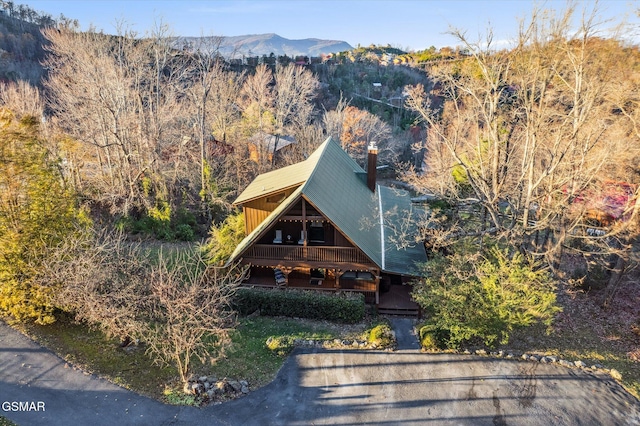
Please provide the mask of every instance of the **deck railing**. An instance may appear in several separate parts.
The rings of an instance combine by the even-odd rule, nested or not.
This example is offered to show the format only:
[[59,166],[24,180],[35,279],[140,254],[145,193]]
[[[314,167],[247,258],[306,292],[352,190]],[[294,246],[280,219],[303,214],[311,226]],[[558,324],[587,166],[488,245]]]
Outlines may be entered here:
[[343,263],[353,263],[368,264],[372,262],[357,248],[347,247],[328,247],[314,246],[280,245],[256,244],[245,254],[245,258],[254,259],[273,259],[291,261],[305,261],[320,262]]

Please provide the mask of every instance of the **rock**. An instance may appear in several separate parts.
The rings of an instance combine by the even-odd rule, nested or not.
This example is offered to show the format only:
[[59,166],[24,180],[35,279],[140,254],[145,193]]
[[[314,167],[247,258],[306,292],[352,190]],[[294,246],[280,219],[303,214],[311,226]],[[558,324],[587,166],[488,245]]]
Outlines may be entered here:
[[559,364],[566,367],[572,367],[573,365],[574,364],[566,360],[562,359],[558,361]]
[[558,358],[555,356],[547,356],[547,358],[548,358],[550,362],[554,363],[558,362]]
[[239,382],[241,386],[248,386],[248,382],[244,380],[240,380]]
[[198,381],[202,383],[206,382],[208,381],[208,377],[206,376],[202,376],[198,378]]
[[594,369],[601,369],[604,367],[600,364],[597,363],[592,366],[596,368]]
[[469,355],[472,353],[467,349],[466,348],[463,352],[463,354]]
[[497,354],[498,354],[499,357],[504,357],[505,355],[504,351],[503,350],[499,350]]
[[611,369],[609,373],[613,379],[620,381],[622,380],[622,375],[619,371],[615,369]]
[[211,400],[216,394],[216,393],[214,389],[211,389],[207,391],[207,395]]
[[574,361],[574,363],[575,367],[583,368],[587,367],[586,363],[580,360]]
[[551,361],[548,356],[543,356],[542,358],[541,356],[540,362],[543,363],[550,363]]
[[335,345],[339,345],[343,342],[339,339],[334,339],[333,342]]
[[210,390],[212,385],[211,384],[211,383],[207,381],[205,382],[204,383],[204,387],[205,391],[209,391]]
[[529,359],[529,355],[525,353],[524,354],[523,353],[521,357],[523,360],[527,360]]
[[342,343],[342,345],[347,346],[348,346],[352,343],[351,342],[347,340],[343,340]]
[[218,378],[214,376],[209,376],[207,380],[209,382],[212,384],[216,383],[218,380]]
[[508,354],[504,357],[508,359],[512,359],[514,358],[514,354],[510,353],[506,353]]
[[191,394],[196,395],[198,395],[204,392],[204,388],[203,384],[199,383],[195,382],[197,383],[192,383],[190,384],[191,388]]
[[534,361],[538,362],[540,360],[540,356],[536,355],[530,355],[529,358],[530,361]]
[[242,388],[242,385],[237,381],[229,381],[229,384],[233,390],[233,391],[238,392],[240,392]]
[[487,354],[486,350],[482,349],[479,349],[475,351],[475,354],[478,355],[485,355]]
[[354,340],[352,343],[352,346],[355,347],[359,347],[359,343],[358,342]]
[[244,385],[242,385],[241,389],[241,393],[246,394],[250,393],[249,392],[249,390],[248,386]]

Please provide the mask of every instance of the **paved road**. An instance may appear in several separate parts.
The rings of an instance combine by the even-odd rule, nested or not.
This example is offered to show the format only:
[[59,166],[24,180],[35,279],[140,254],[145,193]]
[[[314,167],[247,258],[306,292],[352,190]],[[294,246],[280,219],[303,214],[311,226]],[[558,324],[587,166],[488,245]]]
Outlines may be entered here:
[[0,412],[4,416],[22,425],[185,425],[189,424],[254,425],[364,424],[371,425],[414,424],[453,425],[640,425],[640,403],[610,379],[585,372],[553,365],[446,354],[422,354],[415,350],[387,352],[330,351],[311,349],[297,350],[288,359],[274,382],[238,400],[201,409],[168,406],[130,392],[95,377],[67,367],[65,362],[0,322],[0,403],[7,401],[45,402],[45,411],[21,412]]

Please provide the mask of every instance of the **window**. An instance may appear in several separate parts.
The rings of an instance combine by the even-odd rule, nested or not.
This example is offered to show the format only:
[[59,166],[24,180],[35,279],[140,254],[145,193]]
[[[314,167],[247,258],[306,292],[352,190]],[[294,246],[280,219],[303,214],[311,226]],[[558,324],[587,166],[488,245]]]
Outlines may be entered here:
[[309,230],[309,242],[316,243],[325,243],[324,232],[324,227],[322,226],[322,222],[316,221],[312,221]]
[[271,204],[278,204],[282,203],[285,199],[287,195],[283,192],[284,193],[281,193],[266,197],[266,203]]

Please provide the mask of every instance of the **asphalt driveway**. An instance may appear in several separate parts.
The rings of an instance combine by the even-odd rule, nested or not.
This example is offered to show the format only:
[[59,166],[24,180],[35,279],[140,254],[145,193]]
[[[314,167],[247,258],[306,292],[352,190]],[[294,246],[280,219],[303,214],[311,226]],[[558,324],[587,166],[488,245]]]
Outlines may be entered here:
[[[400,424],[471,425],[640,425],[640,403],[613,380],[606,376],[550,364],[447,354],[422,354],[415,350],[388,352],[331,351],[316,349],[298,349],[289,357],[274,382],[240,399],[219,405],[202,408],[168,406],[125,390],[104,380],[71,368],[61,359],[0,322],[0,414],[22,425],[179,425],[196,424],[253,425],[366,424],[371,425]],[[15,401],[44,403],[44,411],[3,411]]]

